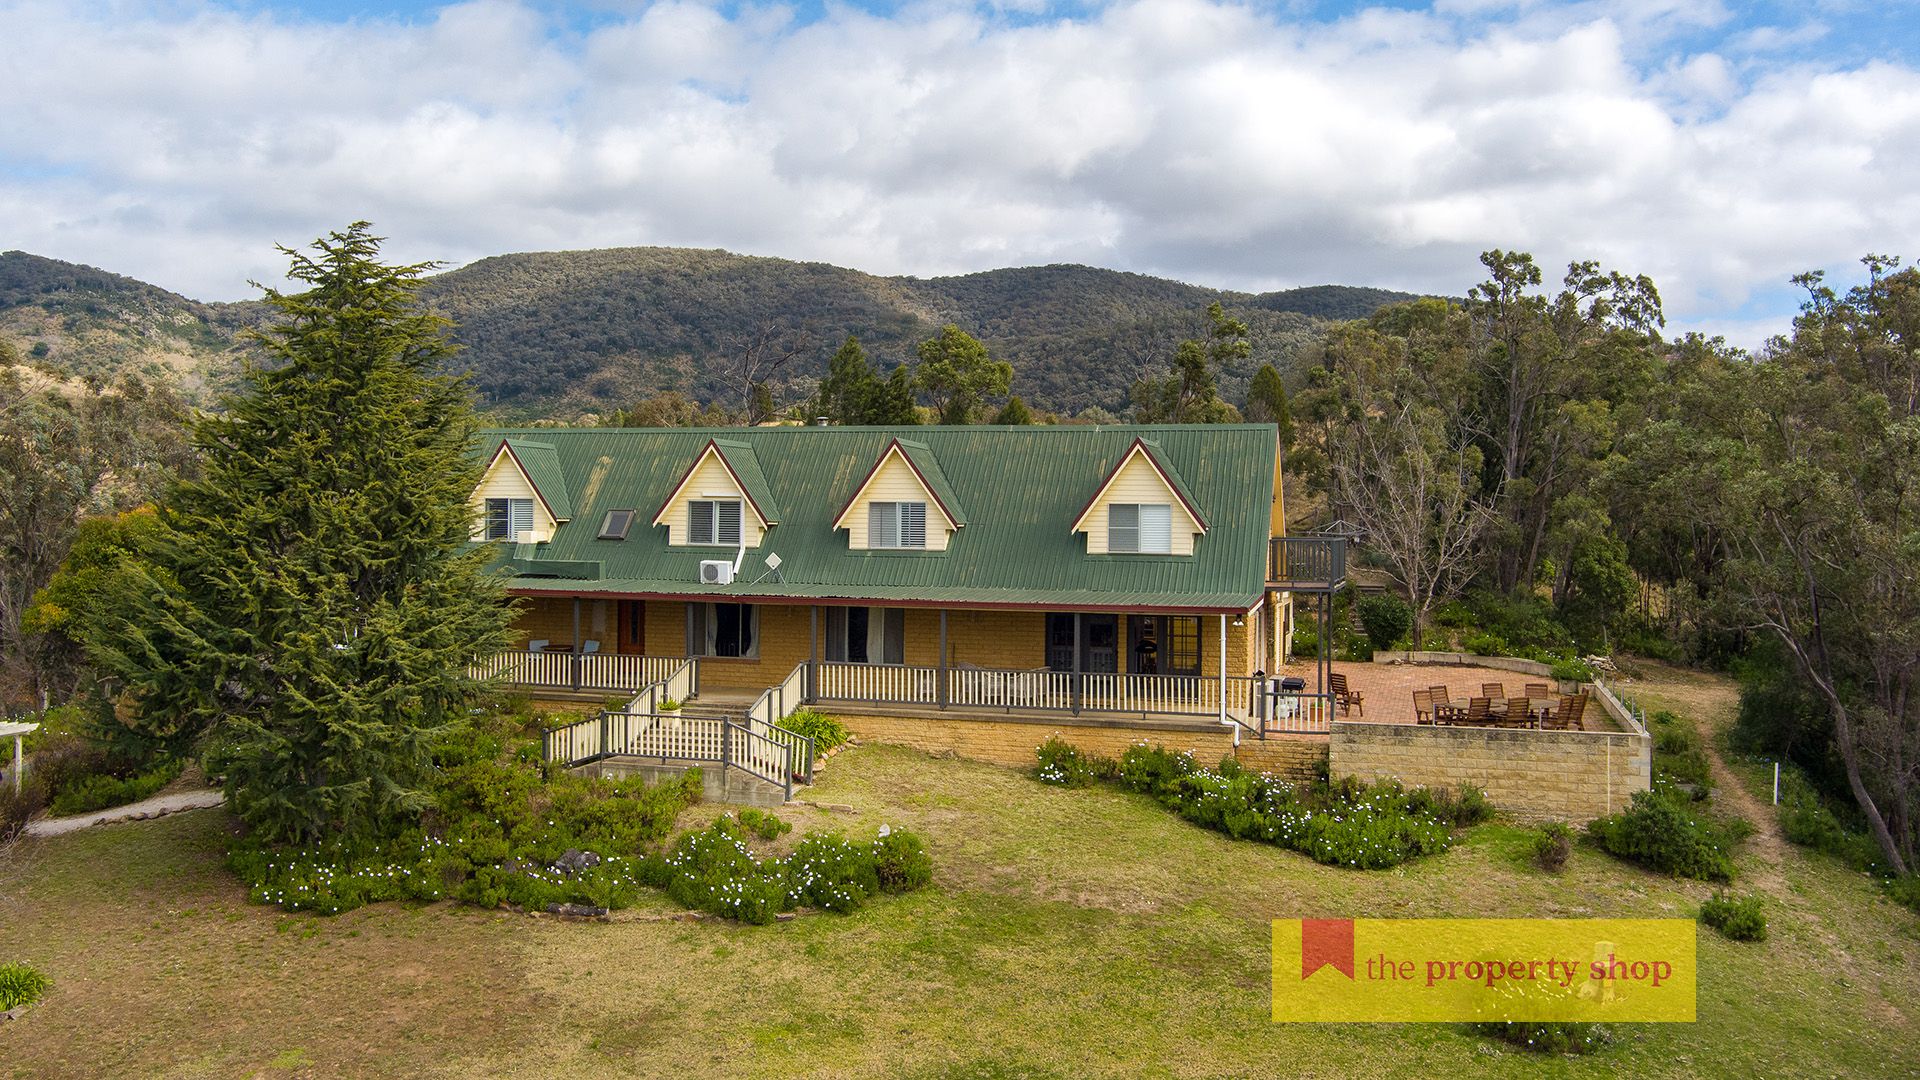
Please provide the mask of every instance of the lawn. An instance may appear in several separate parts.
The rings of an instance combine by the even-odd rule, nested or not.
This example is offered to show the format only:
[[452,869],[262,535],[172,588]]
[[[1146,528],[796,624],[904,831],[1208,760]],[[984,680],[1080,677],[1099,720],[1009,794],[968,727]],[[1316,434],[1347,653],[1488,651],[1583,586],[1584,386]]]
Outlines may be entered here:
[[[1619,1044],[1595,1057],[1538,1060],[1447,1025],[1278,1026],[1269,1022],[1268,920],[1280,917],[1534,915],[1688,916],[1711,889],[1636,871],[1584,847],[1557,878],[1524,863],[1525,829],[1489,824],[1447,854],[1386,872],[1349,872],[1189,826],[1141,796],[1048,788],[1010,770],[870,746],[836,757],[810,796],[855,812],[798,811],[795,825],[869,833],[883,822],[920,831],[937,860],[934,887],[845,916],[818,915],[761,928],[667,920],[664,901],[605,923],[570,923],[439,905],[382,905],[330,919],[250,906],[219,862],[227,821],[215,811],[95,830],[21,846],[0,869],[0,959],[30,959],[56,980],[45,1002],[0,1031],[0,1075],[898,1076],[939,1077],[1494,1075],[1908,1074],[1920,1030],[1920,921],[1832,862],[1759,838],[1741,858],[1739,889],[1766,892],[1773,936],[1761,945],[1732,944],[1703,929],[1699,1023],[1621,1027]],[[1662,671],[1639,692],[1690,712],[1710,731],[1725,724],[1732,696],[1725,682]]]

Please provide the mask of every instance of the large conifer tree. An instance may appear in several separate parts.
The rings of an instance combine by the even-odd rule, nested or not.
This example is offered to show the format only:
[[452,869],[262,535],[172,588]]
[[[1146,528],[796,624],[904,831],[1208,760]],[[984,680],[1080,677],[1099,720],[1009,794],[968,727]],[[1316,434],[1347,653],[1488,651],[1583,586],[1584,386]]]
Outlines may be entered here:
[[155,574],[136,574],[123,604],[90,634],[96,660],[123,682],[138,726],[182,745],[204,745],[210,769],[224,774],[231,807],[266,838],[291,840],[380,831],[418,812],[430,739],[461,721],[479,689],[465,674],[470,660],[503,644],[509,614],[482,552],[462,553],[471,532],[469,500],[480,471],[470,452],[475,424],[470,389],[441,368],[452,350],[445,321],[420,309],[415,293],[426,265],[388,266],[378,260],[380,240],[360,222],[316,242],[312,254],[284,248],[302,293],[264,292],[278,319],[256,337],[267,358],[196,432],[204,476],[176,486],[162,504]]

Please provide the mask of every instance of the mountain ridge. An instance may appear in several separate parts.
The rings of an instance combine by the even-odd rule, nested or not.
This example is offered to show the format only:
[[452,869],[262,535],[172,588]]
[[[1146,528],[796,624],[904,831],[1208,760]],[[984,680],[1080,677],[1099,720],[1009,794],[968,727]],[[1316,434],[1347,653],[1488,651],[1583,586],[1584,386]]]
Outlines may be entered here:
[[[803,347],[767,381],[782,401],[800,398],[845,336],[857,334],[884,368],[911,360],[915,344],[952,321],[1016,366],[1014,391],[1036,407],[1070,414],[1093,406],[1119,412],[1134,379],[1166,370],[1177,342],[1198,332],[1206,305],[1217,300],[1251,325],[1254,356],[1222,375],[1223,392],[1234,399],[1261,361],[1296,372],[1329,320],[1356,318],[1413,294],[1360,286],[1320,285],[1257,294],[1217,289],[1129,271],[1065,263],[928,277],[875,275],[827,263],[704,249],[649,246],[492,255],[427,277],[421,292],[427,305],[455,320],[460,368],[470,372],[484,404],[509,417],[570,419],[601,412],[668,389],[738,407],[746,391],[742,359],[756,339]],[[110,271],[11,250],[0,254],[0,328],[28,361],[78,377],[102,379],[126,370],[179,380],[190,392],[217,387],[236,370],[245,347],[239,333],[266,316],[259,301],[204,302]]]

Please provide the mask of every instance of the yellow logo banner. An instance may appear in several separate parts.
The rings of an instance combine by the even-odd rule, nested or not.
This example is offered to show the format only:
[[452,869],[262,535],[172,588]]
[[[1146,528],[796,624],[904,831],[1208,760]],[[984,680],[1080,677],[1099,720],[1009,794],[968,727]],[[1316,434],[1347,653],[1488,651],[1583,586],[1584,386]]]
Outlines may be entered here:
[[1272,924],[1273,1020],[1277,1022],[1544,1021],[1692,1022],[1695,1018],[1697,967],[1695,921],[1682,919],[1353,919],[1349,920],[1275,920]]

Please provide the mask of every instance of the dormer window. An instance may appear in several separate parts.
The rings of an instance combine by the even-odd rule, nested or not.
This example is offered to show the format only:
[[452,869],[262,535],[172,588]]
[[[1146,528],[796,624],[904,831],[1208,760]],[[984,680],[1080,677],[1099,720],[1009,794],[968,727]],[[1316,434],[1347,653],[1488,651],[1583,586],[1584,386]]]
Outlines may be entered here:
[[742,515],[742,500],[718,500],[704,499],[688,501],[688,543],[692,545],[737,546],[741,543]]
[[534,515],[533,500],[525,498],[487,498],[486,503],[486,539],[490,541],[499,540],[515,540],[522,535],[532,533]]
[[869,548],[924,549],[927,545],[926,516],[927,506],[925,502],[913,501],[875,502],[868,504],[868,544]]
[[1171,554],[1172,549],[1172,507],[1168,504],[1116,504],[1108,506],[1108,550],[1117,553]]
[[622,540],[627,539],[636,511],[630,510],[610,510],[605,517],[597,539]]

